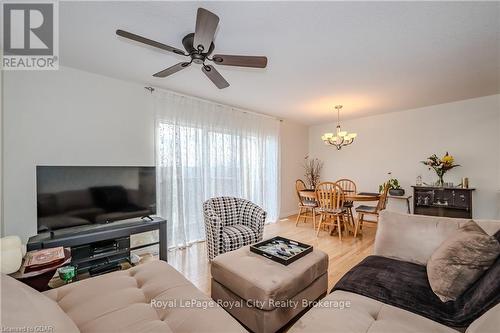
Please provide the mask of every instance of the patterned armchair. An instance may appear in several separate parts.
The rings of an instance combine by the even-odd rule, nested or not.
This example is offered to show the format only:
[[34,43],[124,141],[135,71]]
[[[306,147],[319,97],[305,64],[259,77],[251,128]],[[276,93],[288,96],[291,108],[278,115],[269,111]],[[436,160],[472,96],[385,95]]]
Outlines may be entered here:
[[263,236],[263,229],[266,216],[266,212],[257,205],[245,199],[230,197],[218,197],[207,200],[203,205],[208,259],[211,260],[220,254],[234,250],[246,245],[252,244],[261,241]]

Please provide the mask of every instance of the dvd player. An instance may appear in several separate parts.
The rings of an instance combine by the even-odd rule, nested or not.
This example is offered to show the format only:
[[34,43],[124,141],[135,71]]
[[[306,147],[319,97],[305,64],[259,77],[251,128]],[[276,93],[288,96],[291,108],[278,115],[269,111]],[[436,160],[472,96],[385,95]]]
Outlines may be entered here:
[[88,272],[92,275],[95,275],[119,269],[120,263],[130,261],[130,236],[114,239],[99,241],[79,246],[72,247],[71,250],[72,260],[71,264],[77,267],[77,274]]

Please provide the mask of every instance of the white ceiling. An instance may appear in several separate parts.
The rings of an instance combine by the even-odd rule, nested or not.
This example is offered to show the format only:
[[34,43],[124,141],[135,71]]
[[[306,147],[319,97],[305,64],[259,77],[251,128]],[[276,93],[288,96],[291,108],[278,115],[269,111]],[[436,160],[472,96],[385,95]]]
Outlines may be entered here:
[[[60,64],[122,79],[135,81],[309,124],[334,121],[333,104],[343,104],[345,118],[402,110],[493,94],[500,92],[500,3],[441,2],[157,2],[61,2],[60,7]],[[165,79],[153,78],[151,74],[184,60],[181,56],[145,47],[116,36],[114,31],[119,28],[180,48],[182,36],[194,30],[196,10],[200,5],[221,17],[215,41],[217,53],[230,54],[266,55],[269,60],[267,69],[244,69],[218,65],[218,69],[231,85],[228,89],[218,90],[196,64]]]

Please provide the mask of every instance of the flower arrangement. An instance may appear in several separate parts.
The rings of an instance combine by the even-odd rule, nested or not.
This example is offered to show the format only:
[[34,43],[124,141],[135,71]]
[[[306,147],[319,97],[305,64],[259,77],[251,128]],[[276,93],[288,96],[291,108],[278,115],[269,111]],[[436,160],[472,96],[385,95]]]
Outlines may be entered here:
[[316,158],[311,159],[307,155],[304,160],[304,164],[305,176],[307,181],[312,189],[315,189],[316,185],[319,183],[320,179],[320,174],[323,167],[323,162]]
[[442,158],[437,157],[435,153],[429,157],[425,161],[421,161],[424,165],[428,166],[429,170],[433,168],[439,178],[437,184],[439,186],[443,186],[444,183],[443,178],[444,175],[447,171],[459,166],[458,164],[454,164],[454,157],[447,152]]

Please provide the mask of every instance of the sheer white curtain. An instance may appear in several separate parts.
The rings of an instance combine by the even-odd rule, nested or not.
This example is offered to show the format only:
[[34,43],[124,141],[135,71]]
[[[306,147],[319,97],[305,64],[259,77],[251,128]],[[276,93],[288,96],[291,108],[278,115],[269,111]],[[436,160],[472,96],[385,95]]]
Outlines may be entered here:
[[214,103],[172,93],[159,91],[154,93],[156,114],[156,150],[158,214],[168,220],[168,243],[170,247],[181,247],[205,238],[202,205],[206,199],[217,196],[234,196],[248,199],[264,208],[268,214],[268,221],[274,221],[278,218],[279,206],[278,186],[279,182],[279,121],[268,117],[257,115]]

